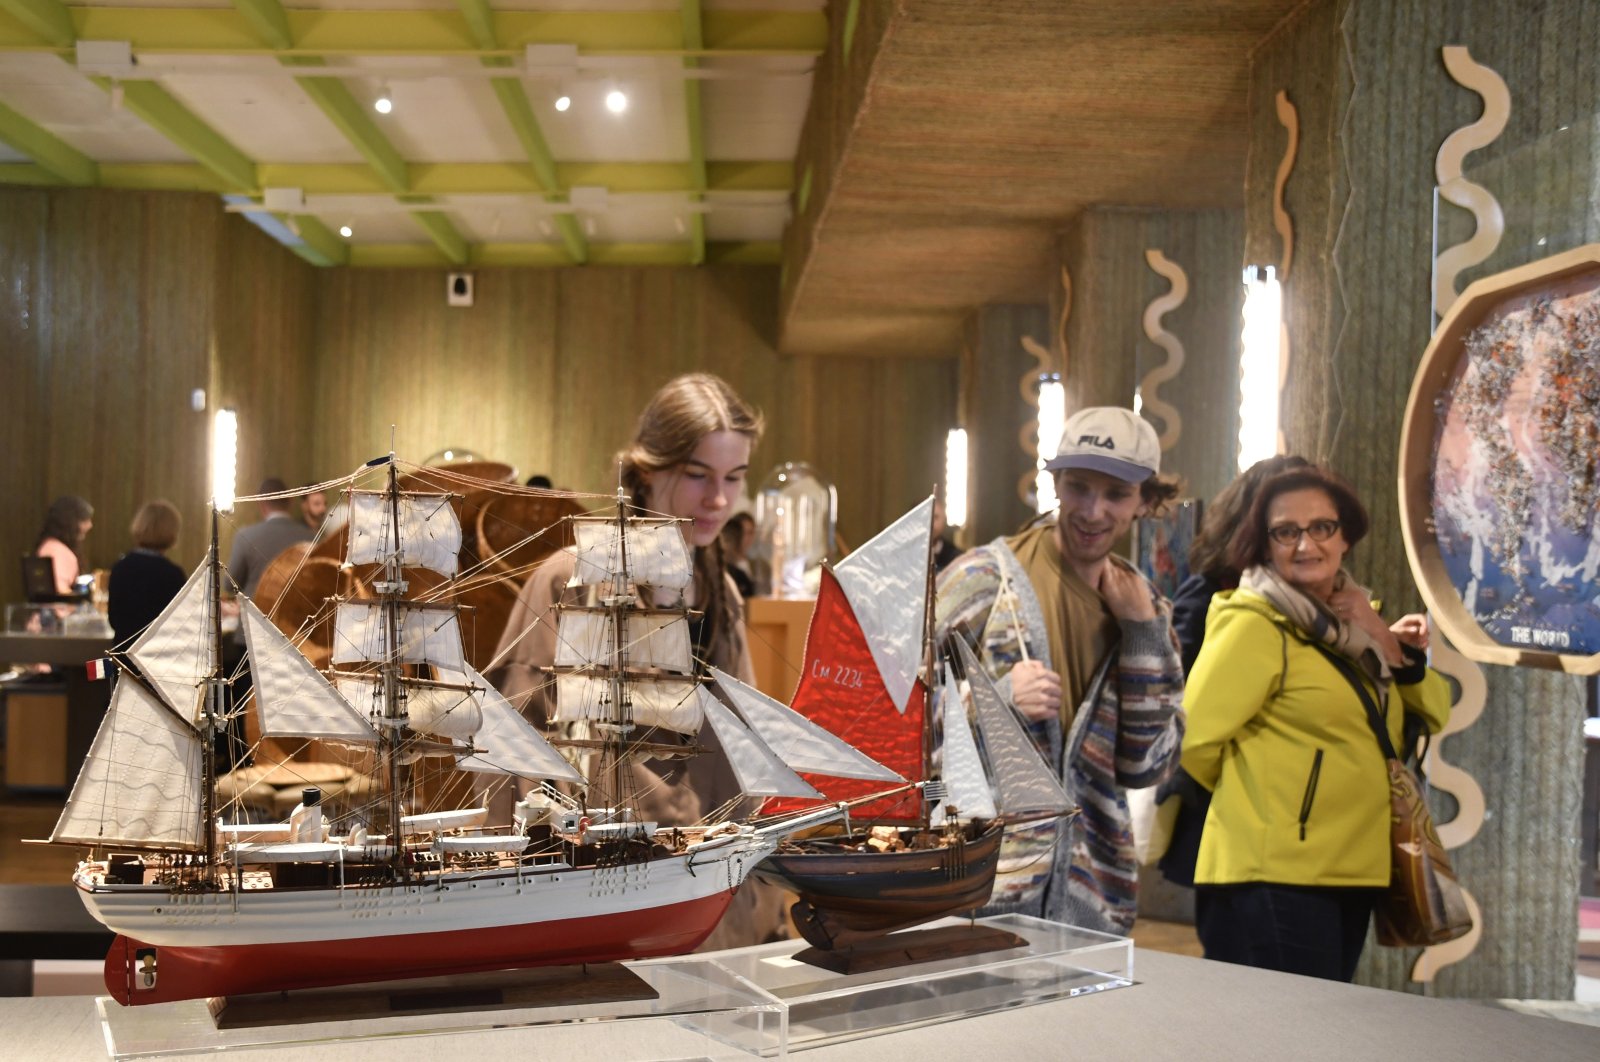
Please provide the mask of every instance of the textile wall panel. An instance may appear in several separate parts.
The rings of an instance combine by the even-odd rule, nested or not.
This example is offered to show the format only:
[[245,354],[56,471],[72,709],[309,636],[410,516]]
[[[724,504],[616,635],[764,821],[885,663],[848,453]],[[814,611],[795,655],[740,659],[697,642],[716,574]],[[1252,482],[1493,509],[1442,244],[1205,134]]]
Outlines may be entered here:
[[[1600,38],[1591,6],[1580,0],[1538,0],[1512,5],[1483,0],[1444,5],[1417,0],[1331,0],[1306,7],[1258,51],[1252,75],[1252,142],[1246,241],[1253,257],[1273,255],[1269,193],[1284,137],[1271,108],[1274,93],[1284,88],[1301,108],[1302,141],[1286,200],[1298,234],[1295,265],[1284,295],[1294,357],[1285,402],[1290,448],[1327,460],[1354,483],[1372,511],[1372,531],[1352,556],[1353,569],[1398,612],[1418,606],[1401,541],[1396,498],[1397,441],[1410,382],[1431,333],[1430,279],[1434,237],[1433,162],[1442,139],[1480,115],[1481,99],[1448,77],[1439,49],[1459,44],[1505,79],[1512,99],[1512,121],[1500,140],[1468,157],[1468,178],[1488,187],[1505,209],[1508,233],[1494,256],[1458,283],[1600,237],[1592,202],[1596,184],[1595,117],[1600,111],[1600,74],[1593,61]],[[1468,959],[1442,969],[1426,992],[1452,996],[1572,998],[1584,691],[1578,680],[1558,674],[1486,666],[1489,705],[1479,724],[1442,745],[1444,758],[1470,772],[1483,787],[1490,814],[1477,836],[1455,852],[1462,878],[1486,912],[1483,941]],[[1363,963],[1363,980],[1420,992],[1409,978],[1411,955],[1373,947]],[[1446,205],[1439,244],[1447,246],[1471,234],[1472,222]],[[1447,819],[1455,810],[1446,797],[1436,809]]]

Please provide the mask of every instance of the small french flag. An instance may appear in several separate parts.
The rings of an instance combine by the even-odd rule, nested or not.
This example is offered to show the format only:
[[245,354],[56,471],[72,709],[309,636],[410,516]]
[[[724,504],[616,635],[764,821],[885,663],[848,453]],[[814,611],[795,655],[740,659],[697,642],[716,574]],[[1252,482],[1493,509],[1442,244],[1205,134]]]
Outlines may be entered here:
[[104,680],[107,676],[111,658],[99,658],[85,662],[89,681]]

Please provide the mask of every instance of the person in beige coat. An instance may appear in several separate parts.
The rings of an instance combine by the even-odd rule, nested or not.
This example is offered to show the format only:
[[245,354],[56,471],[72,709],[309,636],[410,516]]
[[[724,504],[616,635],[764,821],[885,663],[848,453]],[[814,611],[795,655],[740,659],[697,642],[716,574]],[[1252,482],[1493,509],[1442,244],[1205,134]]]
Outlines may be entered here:
[[[682,531],[693,551],[695,576],[684,597],[692,611],[690,629],[698,668],[713,666],[753,685],[754,675],[745,633],[743,600],[726,569],[719,537],[743,488],[752,451],[762,432],[762,417],[716,375],[689,374],[671,380],[659,390],[641,414],[632,442],[618,455],[623,486],[632,505],[641,513],[687,519]],[[554,663],[556,646],[555,604],[581,602],[582,588],[568,586],[576,563],[570,550],[548,557],[530,576],[520,592],[488,677],[536,726],[549,726],[548,678],[540,669]],[[636,765],[644,817],[666,824],[691,824],[741,796],[735,776],[709,727],[689,741],[713,751],[688,759],[652,760]],[[789,936],[782,892],[751,880],[741,887],[729,910],[702,950],[741,946]],[[510,789],[490,795],[491,818],[510,818]],[[675,604],[676,590],[671,598],[643,603],[650,605]]]

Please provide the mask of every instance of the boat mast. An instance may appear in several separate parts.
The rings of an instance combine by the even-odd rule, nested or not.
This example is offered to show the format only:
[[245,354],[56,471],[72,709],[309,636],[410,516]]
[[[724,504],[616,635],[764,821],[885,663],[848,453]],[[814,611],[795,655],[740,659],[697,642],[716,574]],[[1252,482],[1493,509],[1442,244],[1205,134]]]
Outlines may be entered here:
[[[924,647],[922,674],[924,686],[922,742],[923,777],[930,780],[933,776],[934,727],[932,715],[934,690],[938,688],[936,677],[937,660],[934,649],[935,586],[933,509],[930,508],[928,543],[925,561],[925,572],[923,641]],[[921,824],[924,829],[930,828],[931,808],[928,800],[921,801]]]
[[402,767],[399,754],[400,729],[405,717],[400,679],[401,643],[400,598],[407,588],[402,578],[399,506],[399,492],[395,455],[392,450],[389,456],[388,490],[390,507],[392,551],[387,554],[384,563],[384,580],[375,587],[380,594],[387,637],[381,673],[386,725],[379,730],[379,761],[385,763],[388,786],[386,808],[389,821],[384,832],[389,833],[396,866],[403,878],[406,874],[401,834]]
[[225,713],[223,701],[228,685],[223,669],[221,609],[221,569],[219,553],[219,516],[213,499],[210,524],[210,564],[211,661],[203,702],[201,806],[202,825],[208,878],[215,880],[216,829],[215,824],[216,740]]
[[613,717],[611,725],[603,728],[607,731],[607,754],[613,757],[613,784],[610,796],[613,806],[620,808],[624,805],[628,777],[626,747],[633,729],[631,695],[624,676],[626,664],[626,615],[634,603],[628,576],[627,534],[628,501],[619,482],[617,496],[618,564],[607,604],[611,614],[613,633],[613,656],[611,670]]

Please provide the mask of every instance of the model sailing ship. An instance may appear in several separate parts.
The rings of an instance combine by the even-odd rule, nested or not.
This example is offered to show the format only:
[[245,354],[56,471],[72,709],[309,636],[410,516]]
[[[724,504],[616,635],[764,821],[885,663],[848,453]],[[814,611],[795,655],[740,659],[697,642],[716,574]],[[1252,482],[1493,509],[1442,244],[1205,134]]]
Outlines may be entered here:
[[[932,582],[930,561],[931,497],[839,564],[836,571],[825,568],[807,639],[805,665],[791,707],[876,759],[922,785],[852,807],[843,834],[785,842],[755,873],[800,893],[791,913],[802,935],[819,951],[853,948],[898,930],[984,906],[992,893],[1004,826],[1066,816],[1077,810],[962,640],[950,639],[968,688],[983,755],[979,751],[951,666],[937,664],[931,641]],[[809,777],[831,800],[860,800],[869,789],[861,782]],[[791,801],[771,801],[769,810],[795,810]],[[735,696],[738,704],[763,695],[745,690]],[[936,665],[940,692],[929,698]]]
[[[421,568],[455,579],[461,531],[450,495],[403,491],[390,454],[385,489],[349,491],[348,564],[378,566],[368,600],[337,600],[332,668],[321,672],[247,599],[239,603],[263,737],[312,739],[362,750],[374,765],[380,797],[329,822],[313,788],[286,823],[250,824],[217,798],[214,735],[227,726],[229,680],[221,668],[221,585],[214,514],[211,553],[173,602],[121,658],[111,704],[50,841],[92,848],[72,878],[90,912],[117,934],[104,966],[108,991],[124,1005],[473,971],[678,954],[694,949],[712,931],[745,876],[787,836],[845,814],[795,772],[846,769],[881,786],[904,780],[781,706],[738,720],[693,674],[686,608],[641,608],[636,587],[684,589],[692,577],[690,555],[675,520],[637,518],[619,495],[615,517],[574,517],[578,582],[594,586],[596,606],[561,609],[555,678],[557,718],[587,723],[580,773],[465,660],[456,607],[407,596]],[[641,820],[630,785],[630,760],[697,748],[653,740],[661,729],[691,735],[711,724],[748,796],[800,798],[799,812],[668,827]],[[486,827],[483,807],[407,813],[422,796],[416,776],[427,763],[544,781],[507,824]]]

